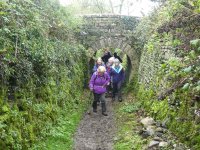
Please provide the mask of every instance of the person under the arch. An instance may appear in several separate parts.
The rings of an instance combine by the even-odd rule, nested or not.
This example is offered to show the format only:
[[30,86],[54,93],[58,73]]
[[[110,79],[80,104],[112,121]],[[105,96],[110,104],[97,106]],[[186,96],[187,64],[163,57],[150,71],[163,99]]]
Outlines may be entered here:
[[110,76],[110,72],[112,67],[114,63],[115,58],[114,57],[110,57],[108,60],[108,62],[106,64],[106,70]]
[[[116,58],[112,57],[110,58],[109,59],[106,65],[106,70],[109,75],[110,75],[112,68],[112,67],[114,63],[114,59]],[[111,97],[112,89],[112,76],[110,79],[110,83],[108,84],[107,89],[106,97]]]
[[107,86],[110,81],[110,77],[106,71],[106,68],[103,66],[99,66],[96,72],[94,72],[90,80],[89,87],[92,92],[93,92],[94,96],[94,100],[92,105],[93,107],[93,112],[96,113],[97,111],[97,102],[100,101],[101,103],[102,110],[102,114],[105,116],[107,116],[106,111],[106,105],[105,98],[105,94],[107,90]]
[[105,68],[105,65],[100,57],[98,58],[97,59],[92,71],[94,72],[92,73],[96,72],[99,66],[104,66]]
[[105,54],[101,57],[104,63],[107,64],[107,63],[110,57],[111,59],[112,56],[110,51],[108,51],[108,48],[103,49],[105,50],[104,53]]
[[114,61],[114,65],[113,65],[111,70],[110,75],[112,79],[112,83],[113,87],[112,92],[112,99],[114,102],[116,94],[118,94],[118,101],[120,101],[121,103],[122,99],[121,88],[123,83],[125,79],[125,73],[124,69],[119,60],[120,59],[115,59]]
[[121,57],[117,55],[117,52],[114,52],[114,57],[120,61],[122,63],[123,62],[121,58],[119,58]]

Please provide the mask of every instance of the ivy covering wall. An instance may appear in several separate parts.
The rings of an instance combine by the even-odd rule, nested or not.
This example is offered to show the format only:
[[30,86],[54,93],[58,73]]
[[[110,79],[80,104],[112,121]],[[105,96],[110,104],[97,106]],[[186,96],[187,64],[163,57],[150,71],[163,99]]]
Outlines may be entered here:
[[69,114],[81,107],[84,107],[85,103],[82,99],[83,87],[85,80],[85,75],[87,72],[87,60],[86,51],[74,38],[74,33],[78,31],[81,20],[74,17],[65,8],[60,6],[58,0],[5,0],[0,2],[0,145],[1,149],[29,149],[33,144],[47,136],[51,128],[57,121],[60,116]]
[[187,143],[191,148],[198,149],[200,148],[200,103],[200,34],[199,30],[200,24],[199,19],[200,21],[200,1],[173,0],[169,0],[150,16],[143,19],[140,23],[137,28],[136,34],[140,35],[139,38],[144,47],[142,51],[139,72],[139,85],[138,98],[142,103],[142,105],[147,111],[151,115],[158,121],[166,123],[169,129],[178,137],[180,141]]

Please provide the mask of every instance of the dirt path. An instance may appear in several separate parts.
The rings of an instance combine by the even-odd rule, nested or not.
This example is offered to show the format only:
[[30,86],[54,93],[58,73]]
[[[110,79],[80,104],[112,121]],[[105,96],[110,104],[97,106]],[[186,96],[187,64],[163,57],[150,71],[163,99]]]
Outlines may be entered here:
[[113,140],[115,133],[116,130],[114,118],[114,114],[112,110],[112,104],[111,99],[107,99],[106,103],[108,116],[103,116],[101,113],[101,107],[98,106],[98,113],[96,114],[91,111],[92,112],[90,115],[86,114],[80,124],[76,134],[75,135],[75,142],[74,149],[77,150],[112,150],[113,148]]

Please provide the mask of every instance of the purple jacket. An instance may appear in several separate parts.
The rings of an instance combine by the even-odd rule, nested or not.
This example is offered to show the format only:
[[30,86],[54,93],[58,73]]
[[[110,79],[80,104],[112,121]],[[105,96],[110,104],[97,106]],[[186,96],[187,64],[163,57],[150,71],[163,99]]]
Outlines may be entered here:
[[94,93],[101,94],[105,93],[106,91],[106,87],[107,85],[110,81],[110,77],[106,71],[103,76],[101,76],[96,72],[94,72],[90,80],[89,86],[91,90],[92,88],[94,92]]

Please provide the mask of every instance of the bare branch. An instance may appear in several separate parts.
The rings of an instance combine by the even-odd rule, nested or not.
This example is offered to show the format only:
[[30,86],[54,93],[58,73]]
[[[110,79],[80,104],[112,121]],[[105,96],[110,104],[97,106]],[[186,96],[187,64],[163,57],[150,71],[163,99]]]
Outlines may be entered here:
[[114,14],[114,10],[113,5],[111,0],[109,0],[110,5],[112,13]]

